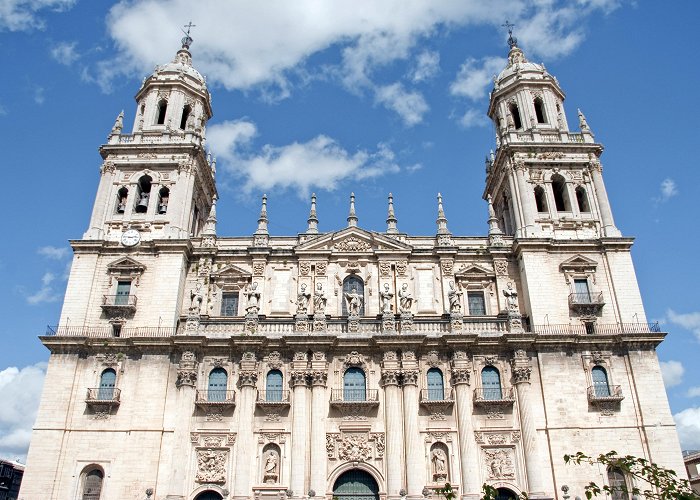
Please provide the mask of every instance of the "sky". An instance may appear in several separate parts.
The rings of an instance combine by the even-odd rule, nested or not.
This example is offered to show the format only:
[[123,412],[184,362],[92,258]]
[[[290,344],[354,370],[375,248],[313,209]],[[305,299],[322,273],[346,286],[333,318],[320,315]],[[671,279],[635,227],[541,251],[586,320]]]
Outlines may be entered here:
[[321,232],[344,228],[350,191],[355,193],[360,227],[384,232],[387,194],[393,192],[399,230],[412,234],[435,235],[436,194],[442,192],[449,230],[458,235],[485,235],[484,158],[495,145],[494,132],[485,114],[492,77],[503,67],[507,52],[505,20],[515,23],[515,34],[528,59],[544,63],[566,92],[565,110],[570,124],[577,124],[576,110],[581,107],[597,140],[604,145],[604,176],[616,223],[625,236],[634,236],[633,258],[648,317],[661,323],[668,336],[658,349],[668,395],[684,449],[700,449],[700,306],[697,289],[700,272],[695,253],[700,241],[697,228],[699,107],[696,91],[700,79],[694,22],[700,19],[700,1],[680,0],[671,3],[616,0],[498,0],[360,0],[232,1],[136,0],[115,2],[79,0],[0,0],[0,53],[3,59],[0,92],[0,139],[5,190],[4,249],[0,254],[0,280],[4,285],[0,303],[0,457],[25,458],[49,353],[36,338],[58,319],[71,257],[69,239],[79,239],[87,228],[102,162],[98,153],[121,109],[129,130],[136,110],[133,96],[155,65],[171,61],[180,44],[182,26],[192,21],[193,65],[207,77],[215,114],[207,129],[208,145],[218,160],[218,231],[221,236],[254,233],[262,193],[267,193],[271,235],[291,235],[305,230],[311,192],[317,192]]

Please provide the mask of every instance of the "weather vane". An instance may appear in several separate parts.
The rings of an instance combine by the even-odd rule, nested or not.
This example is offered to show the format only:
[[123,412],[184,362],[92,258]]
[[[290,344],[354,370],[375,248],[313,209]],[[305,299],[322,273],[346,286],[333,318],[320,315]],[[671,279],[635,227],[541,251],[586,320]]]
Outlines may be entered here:
[[513,28],[515,25],[506,20],[504,24],[502,26],[507,28],[509,36],[508,41],[509,46],[511,49],[516,46],[517,46],[517,38],[513,37]]
[[183,48],[188,49],[193,42],[193,40],[191,36],[190,37],[190,32],[192,27],[196,27],[196,25],[193,25],[191,21],[188,24],[183,27],[188,29],[186,30],[188,31],[182,30],[185,35],[186,35],[182,40],[182,44]]

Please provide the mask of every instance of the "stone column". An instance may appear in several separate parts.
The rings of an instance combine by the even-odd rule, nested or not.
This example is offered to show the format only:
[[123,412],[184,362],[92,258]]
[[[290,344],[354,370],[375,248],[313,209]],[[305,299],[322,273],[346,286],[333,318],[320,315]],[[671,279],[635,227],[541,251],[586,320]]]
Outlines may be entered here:
[[519,235],[519,231],[522,226],[521,219],[520,203],[515,203],[517,195],[517,191],[515,187],[514,176],[511,169],[507,174],[509,188],[508,207],[512,234]]
[[197,363],[195,354],[191,351],[184,351],[178,366],[176,384],[177,389],[176,398],[176,409],[173,420],[165,425],[174,429],[174,446],[170,456],[171,464],[166,499],[171,500],[186,500],[185,481],[187,477],[188,462],[193,452],[189,435],[191,418],[194,407],[196,393],[195,389],[197,378]]
[[323,497],[326,492],[327,463],[326,446],[326,417],[328,413],[327,380],[327,363],[324,352],[315,352],[311,363],[312,367],[311,376],[312,391],[311,438],[311,446],[310,489],[315,491],[316,496]]
[[253,482],[251,478],[252,469],[255,444],[253,438],[253,430],[257,380],[258,376],[254,353],[247,352],[242,359],[238,383],[239,389],[239,399],[236,410],[239,415],[236,442],[236,462],[234,476],[233,499],[248,499],[252,494]]
[[613,217],[602,175],[602,165],[596,160],[590,161],[590,170],[593,183],[596,192],[596,196],[601,219],[603,236],[613,237],[620,236],[620,231],[616,228]]
[[404,430],[406,457],[406,470],[407,474],[406,483],[408,497],[421,498],[425,482],[426,461],[424,447],[421,441],[418,427],[419,395],[418,381],[419,377],[418,363],[413,352],[405,350],[402,354]]
[[541,498],[546,497],[544,484],[542,480],[542,463],[539,448],[538,437],[532,413],[532,404],[530,390],[530,384],[531,366],[530,359],[525,350],[517,350],[511,362],[512,366],[513,382],[516,388],[522,440],[528,484],[528,497],[533,498]]
[[387,360],[387,355],[397,355],[393,352],[385,353],[384,366],[391,367],[382,369],[381,383],[383,387],[385,400],[384,410],[385,414],[386,442],[386,451],[385,455],[387,476],[387,494],[389,498],[398,498],[400,490],[403,489],[404,473],[404,453],[401,390],[399,386],[399,376],[398,361]]
[[[308,437],[307,431],[308,427],[307,400],[307,371],[295,369],[290,375],[293,389],[293,399],[292,412],[293,416],[292,429],[291,469],[290,480],[290,488],[293,492],[292,496],[296,498],[300,498],[306,495],[306,482],[307,470],[306,465],[307,459]],[[292,364],[299,364],[297,360]],[[297,353],[297,355],[302,354],[305,356],[305,353]]]
[[534,192],[525,178],[525,172],[526,168],[524,162],[518,161],[515,166],[515,172],[518,185],[518,189],[519,193],[517,198],[521,209],[524,223],[520,234],[523,238],[529,236],[527,233],[533,229],[535,220],[534,207]]
[[471,367],[466,352],[458,351],[454,353],[452,364],[452,385],[455,391],[458,429],[458,436],[461,466],[461,498],[479,498],[481,489],[478,470],[480,462],[478,450],[475,439],[472,418],[472,407],[473,403],[470,382]]

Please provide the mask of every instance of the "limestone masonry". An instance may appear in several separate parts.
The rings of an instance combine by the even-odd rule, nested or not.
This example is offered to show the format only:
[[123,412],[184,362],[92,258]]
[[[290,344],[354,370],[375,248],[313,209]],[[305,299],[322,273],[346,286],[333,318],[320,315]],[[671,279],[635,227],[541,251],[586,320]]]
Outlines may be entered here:
[[289,236],[269,236],[265,197],[255,234],[228,238],[217,234],[215,164],[204,148],[206,124],[213,114],[205,80],[192,65],[188,36],[172,62],[156,68],[136,93],[136,116],[131,133],[125,133],[121,113],[100,152],[104,161],[90,224],[82,239],[73,241],[74,259],[59,324],[40,338],[51,354],[20,497],[25,500],[224,499],[324,499],[352,500],[437,498],[435,490],[449,481],[461,499],[479,497],[483,482],[495,486],[504,500],[524,492],[531,498],[581,498],[586,483],[633,485],[621,470],[563,464],[564,453],[616,451],[645,458],[683,474],[684,465],[655,350],[666,334],[647,322],[630,254],[633,241],[616,228],[603,179],[600,157],[603,150],[579,110],[579,132],[569,130],[560,83],[540,65],[528,62],[512,36],[507,65],[495,80],[487,113],[495,125],[497,149],[487,157],[484,197],[488,204],[488,235],[472,237],[453,235],[438,195],[436,234],[427,237],[400,233],[389,196],[386,233],[361,229],[351,196],[347,228],[335,232],[319,233],[314,196],[305,233]]

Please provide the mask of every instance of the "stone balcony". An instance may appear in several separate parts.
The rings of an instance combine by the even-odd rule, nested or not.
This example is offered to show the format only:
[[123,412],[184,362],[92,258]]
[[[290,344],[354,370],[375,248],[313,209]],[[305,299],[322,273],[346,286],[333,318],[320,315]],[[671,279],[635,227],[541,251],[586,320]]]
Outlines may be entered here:
[[474,405],[479,406],[489,406],[493,405],[504,406],[512,406],[515,401],[514,391],[513,387],[477,387],[474,391]]
[[256,405],[262,408],[284,408],[290,406],[290,390],[258,390],[256,401]]
[[112,387],[101,387],[99,388],[89,388],[87,391],[85,402],[89,410],[96,415],[100,415],[104,418],[120,405],[120,389]]
[[586,293],[570,293],[568,299],[569,307],[574,310],[583,315],[594,316],[602,309],[605,304],[602,292],[590,292]]
[[101,307],[105,314],[110,317],[121,316],[126,316],[134,314],[136,310],[137,298],[134,294],[129,295],[103,295]]
[[196,393],[195,405],[200,408],[207,410],[214,408],[221,408],[223,409],[235,407],[235,391],[231,390],[197,390]]
[[589,386],[587,392],[588,400],[591,404],[606,403],[618,403],[624,399],[624,396],[622,395],[621,386],[617,385],[610,385],[606,386]]

